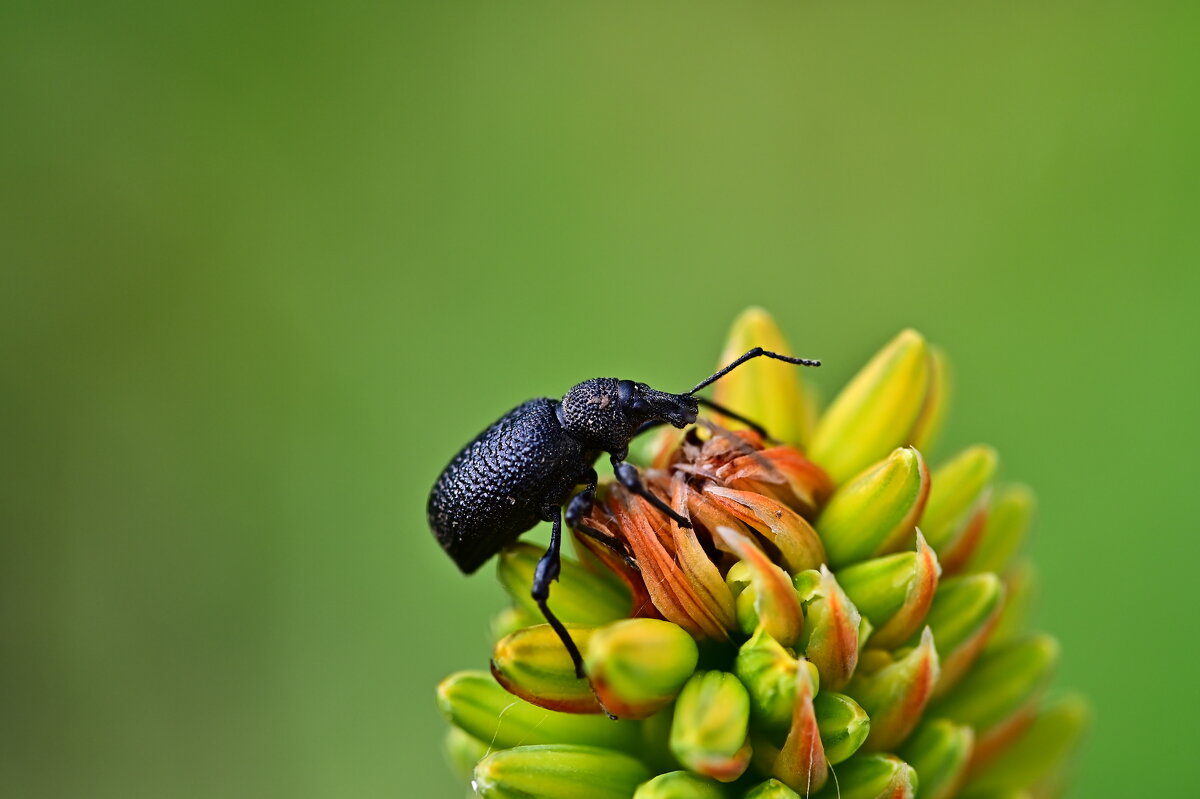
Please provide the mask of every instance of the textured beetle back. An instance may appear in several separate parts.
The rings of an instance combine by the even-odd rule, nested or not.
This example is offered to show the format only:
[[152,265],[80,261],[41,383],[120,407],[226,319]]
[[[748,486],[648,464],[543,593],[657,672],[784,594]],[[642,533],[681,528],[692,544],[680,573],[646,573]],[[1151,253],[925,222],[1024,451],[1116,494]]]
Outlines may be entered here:
[[563,430],[557,416],[558,401],[542,398],[523,403],[482,432],[449,463],[432,489],[427,510],[430,527],[439,542],[463,572],[470,573],[542,519],[543,505],[561,505],[588,466],[582,446]]

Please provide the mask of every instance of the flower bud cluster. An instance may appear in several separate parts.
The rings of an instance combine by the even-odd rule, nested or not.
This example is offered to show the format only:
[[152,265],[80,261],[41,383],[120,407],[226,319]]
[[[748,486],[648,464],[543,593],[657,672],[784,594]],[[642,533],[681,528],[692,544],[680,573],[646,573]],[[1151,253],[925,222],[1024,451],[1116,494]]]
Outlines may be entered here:
[[[1025,615],[1033,571],[1020,551],[1033,511],[1032,495],[1024,486],[997,484],[998,456],[989,446],[975,446],[926,466],[949,398],[946,358],[909,329],[884,346],[822,413],[794,368],[776,362],[754,361],[716,384],[717,400],[763,423],[779,443],[717,416],[658,437],[644,476],[648,489],[693,523],[684,528],[618,484],[605,486],[587,523],[625,547],[621,554],[591,538],[576,537],[579,560],[565,563],[550,602],[584,655],[588,678],[577,678],[570,656],[527,596],[540,551],[520,542],[500,555],[499,576],[513,603],[497,617],[490,671],[455,673],[439,686],[438,704],[452,725],[445,749],[479,796],[557,799],[789,799],[793,797],[900,798],[1049,797],[1062,789],[1089,712],[1082,699],[1047,695],[1059,650],[1053,637],[1025,631]],[[726,351],[738,353],[756,344],[786,353],[783,336],[766,312],[751,308],[735,323]]]

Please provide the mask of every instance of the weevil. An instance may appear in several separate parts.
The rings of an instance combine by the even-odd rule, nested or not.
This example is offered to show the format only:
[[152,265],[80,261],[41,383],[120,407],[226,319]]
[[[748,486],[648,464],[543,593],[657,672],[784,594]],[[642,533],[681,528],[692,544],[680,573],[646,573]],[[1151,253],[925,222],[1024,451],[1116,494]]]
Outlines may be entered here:
[[586,677],[582,655],[564,626],[549,608],[550,585],[559,576],[563,505],[567,525],[581,534],[593,538],[623,554],[621,544],[583,522],[594,504],[598,478],[594,465],[601,454],[608,453],[616,480],[682,526],[691,527],[689,521],[644,487],[637,468],[626,461],[631,440],[642,433],[667,423],[679,429],[696,422],[700,405],[737,420],[766,435],[758,424],[696,393],[752,358],[765,357],[803,366],[820,366],[817,360],[790,357],[755,347],[680,395],[659,391],[643,383],[614,378],[596,378],[576,384],[559,400],[539,397],[520,404],[478,435],[451,460],[433,486],[427,506],[428,522],[435,537],[463,573],[470,574],[523,534],[545,520],[552,524],[549,546],[535,568],[531,594],[544,617],[562,641],[571,658],[578,678]]

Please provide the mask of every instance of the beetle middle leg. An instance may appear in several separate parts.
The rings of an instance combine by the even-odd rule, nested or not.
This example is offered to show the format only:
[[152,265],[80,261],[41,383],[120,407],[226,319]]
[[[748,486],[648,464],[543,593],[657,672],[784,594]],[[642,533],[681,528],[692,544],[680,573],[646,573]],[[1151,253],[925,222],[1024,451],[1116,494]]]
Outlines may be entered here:
[[557,504],[543,508],[543,518],[552,521],[552,529],[549,547],[538,563],[535,569],[531,594],[547,622],[559,637],[571,657],[577,678],[586,678],[583,659],[580,651],[563,624],[548,607],[548,602],[551,583],[559,578],[561,562],[560,556],[561,546],[561,511]]

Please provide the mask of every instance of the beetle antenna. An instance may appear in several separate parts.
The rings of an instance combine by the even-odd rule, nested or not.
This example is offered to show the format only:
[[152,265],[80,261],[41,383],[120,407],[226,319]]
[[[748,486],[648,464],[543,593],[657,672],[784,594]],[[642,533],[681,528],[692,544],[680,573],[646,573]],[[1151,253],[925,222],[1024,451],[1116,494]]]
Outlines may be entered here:
[[701,382],[685,394],[691,395],[721,378],[745,362],[757,357],[762,356],[777,360],[799,365],[816,367],[822,365],[819,360],[799,358],[783,355],[773,352],[764,350],[760,347],[755,347]]

